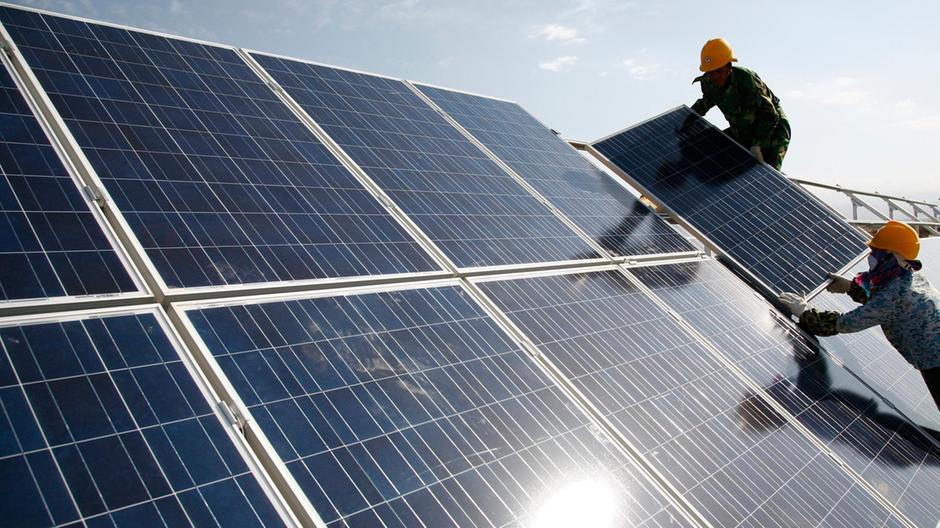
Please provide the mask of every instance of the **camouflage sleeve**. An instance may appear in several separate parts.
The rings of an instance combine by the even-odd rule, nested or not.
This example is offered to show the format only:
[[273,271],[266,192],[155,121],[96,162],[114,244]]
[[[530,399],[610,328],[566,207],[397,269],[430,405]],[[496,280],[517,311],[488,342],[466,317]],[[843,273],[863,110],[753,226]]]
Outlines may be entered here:
[[703,75],[693,79],[693,84],[699,81],[703,96],[695,102],[690,108],[699,115],[704,116],[710,109],[716,105],[716,104],[708,94],[704,83],[705,81],[705,76]]
[[897,295],[892,295],[894,289],[886,288],[869,298],[866,303],[839,317],[836,325],[839,332],[846,333],[857,332],[878,325],[891,322],[895,316]]
[[847,293],[852,300],[859,304],[864,304],[868,301],[868,297],[863,287],[853,281]]
[[755,146],[768,146],[771,135],[779,120],[780,116],[772,100],[769,92],[762,81],[755,74],[746,78],[742,86],[741,91],[745,104],[754,114],[754,121],[747,129],[741,133],[739,141],[746,147]]
[[804,330],[811,334],[824,337],[838,334],[837,323],[840,316],[839,312],[829,311],[819,311],[815,309],[807,309],[801,316],[799,322],[799,326]]

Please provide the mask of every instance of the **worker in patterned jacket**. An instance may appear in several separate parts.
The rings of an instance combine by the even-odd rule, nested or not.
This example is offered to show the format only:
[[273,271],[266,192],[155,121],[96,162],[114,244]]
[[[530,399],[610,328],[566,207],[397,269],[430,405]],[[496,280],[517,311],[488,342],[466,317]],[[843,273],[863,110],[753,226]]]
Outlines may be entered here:
[[724,131],[758,158],[780,171],[790,141],[791,133],[790,126],[779,100],[754,71],[731,64],[737,61],[729,44],[724,39],[718,38],[707,41],[702,48],[700,70],[705,73],[692,81],[701,83],[702,97],[693,104],[692,110],[703,117],[713,106],[718,106],[731,127]]
[[831,273],[833,281],[827,288],[830,292],[847,294],[862,305],[845,314],[806,308],[805,300],[793,293],[783,293],[779,299],[799,320],[800,327],[813,334],[823,336],[857,332],[880,324],[887,339],[907,361],[920,371],[937,406],[940,410],[940,294],[919,271],[923,265],[916,259],[920,247],[917,232],[905,223],[892,220],[880,229],[869,243],[872,252],[868,258],[870,271],[858,274],[852,281]]

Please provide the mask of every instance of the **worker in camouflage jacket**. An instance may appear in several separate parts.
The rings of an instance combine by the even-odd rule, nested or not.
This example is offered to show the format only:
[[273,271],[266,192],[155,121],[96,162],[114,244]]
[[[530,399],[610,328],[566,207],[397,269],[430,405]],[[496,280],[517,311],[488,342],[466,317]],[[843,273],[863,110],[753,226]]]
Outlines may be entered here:
[[920,245],[916,231],[905,223],[891,220],[880,229],[870,242],[869,272],[861,273],[852,281],[830,273],[833,281],[827,288],[830,292],[847,294],[862,305],[846,314],[806,308],[805,300],[793,293],[783,293],[779,299],[799,320],[800,327],[813,334],[823,336],[857,332],[880,324],[886,338],[911,365],[920,371],[937,406],[940,410],[940,294],[919,271],[923,265],[916,260]]
[[724,131],[758,158],[780,171],[790,141],[791,133],[790,126],[779,100],[754,71],[731,64],[737,61],[729,44],[724,39],[711,39],[702,47],[700,70],[705,73],[692,82],[701,82],[702,97],[693,104],[692,110],[703,117],[713,106],[718,106],[731,127]]

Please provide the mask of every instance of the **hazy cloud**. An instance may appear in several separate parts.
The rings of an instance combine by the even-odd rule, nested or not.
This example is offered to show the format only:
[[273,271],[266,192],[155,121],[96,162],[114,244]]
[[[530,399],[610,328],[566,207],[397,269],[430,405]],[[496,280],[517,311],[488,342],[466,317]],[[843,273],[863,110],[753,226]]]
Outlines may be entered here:
[[546,41],[557,41],[563,43],[583,43],[587,42],[587,38],[579,37],[577,29],[571,27],[555,24],[550,24],[540,28],[531,36],[535,38],[540,38]]
[[540,63],[538,68],[553,72],[560,72],[569,70],[578,62],[579,58],[575,56],[563,56],[546,62]]
[[838,77],[814,83],[806,83],[798,89],[785,93],[785,97],[798,100],[805,100],[830,105],[838,105],[855,106],[873,102],[873,97],[871,92],[862,87],[862,80],[851,77]]
[[655,78],[667,71],[665,67],[658,63],[653,61],[646,60],[639,58],[629,58],[622,61],[622,66],[626,69],[629,76],[636,80],[647,80]]

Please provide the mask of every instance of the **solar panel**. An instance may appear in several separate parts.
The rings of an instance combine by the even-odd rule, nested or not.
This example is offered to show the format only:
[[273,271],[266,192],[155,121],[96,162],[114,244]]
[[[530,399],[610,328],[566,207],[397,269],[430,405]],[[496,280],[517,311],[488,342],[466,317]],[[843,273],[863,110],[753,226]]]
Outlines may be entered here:
[[266,527],[286,525],[197,383],[151,309],[125,314],[46,317],[38,321],[18,324],[0,323],[0,516],[5,526],[86,526],[90,527],[143,526],[247,526]]
[[[717,261],[635,268],[630,272],[637,276],[673,309],[705,336],[769,395],[786,409],[851,467],[919,526],[932,526],[940,517],[940,505],[935,500],[940,494],[940,450],[911,425],[879,400],[878,396],[798,333],[793,326],[782,321],[779,313]],[[745,420],[756,432],[767,426],[768,420],[762,416],[760,420]],[[767,407],[749,408],[776,415]]]
[[921,246],[920,253],[918,257],[922,262],[924,266],[921,271],[934,288],[940,288],[940,237],[921,238]]
[[166,285],[172,288],[224,285],[430,271],[438,268],[403,228],[238,56],[234,50],[4,7],[0,18]]
[[417,95],[403,81],[254,53],[254,57],[273,78],[459,267],[473,267],[569,260],[598,257],[588,244]]
[[[844,334],[819,339],[823,346],[833,354],[916,423],[940,432],[940,415],[919,372],[908,363],[903,358],[886,339],[879,326],[856,333]],[[859,306],[845,294],[833,294],[823,291],[809,303],[810,307],[845,313]],[[844,276],[853,278],[857,273],[867,270],[867,263],[863,260]],[[925,269],[930,267],[927,261]]]
[[327,526],[425,526],[430,527],[569,526],[583,519],[589,526],[685,526],[690,525],[595,426],[591,425],[536,365],[459,286],[438,287],[191,309],[186,313],[204,343]]
[[421,91],[598,243],[613,254],[630,256],[694,251],[692,247],[674,230],[624,188],[586,160],[568,144],[515,103],[423,85],[415,85]]
[[3,176],[0,186],[0,277],[0,301],[136,292],[138,288],[71,177],[63,165],[35,116],[5,66],[0,66],[0,170]]
[[826,272],[841,270],[863,252],[868,238],[802,188],[792,183],[768,165],[758,162],[750,153],[685,106],[592,144],[594,148],[615,166],[712,242],[726,255],[733,259],[775,293],[786,291],[812,291],[826,280]]
[[742,424],[742,408],[762,407],[749,387],[677,322],[616,270],[481,282],[479,286],[541,350],[675,487],[715,526],[881,526],[893,515],[789,422],[774,421],[758,432]]

